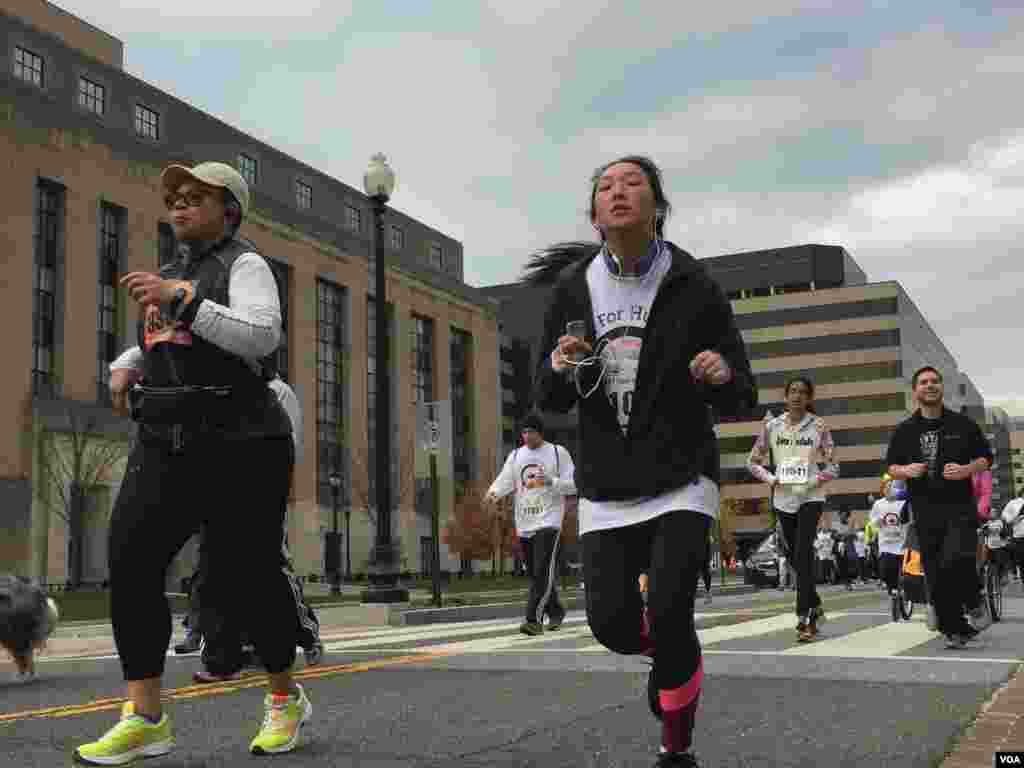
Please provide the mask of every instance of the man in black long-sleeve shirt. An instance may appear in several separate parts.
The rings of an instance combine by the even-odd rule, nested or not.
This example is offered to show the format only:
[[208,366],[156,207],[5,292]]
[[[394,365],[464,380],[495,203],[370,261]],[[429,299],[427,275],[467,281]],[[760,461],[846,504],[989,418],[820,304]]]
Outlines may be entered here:
[[[920,542],[922,559],[940,632],[946,635],[948,648],[962,647],[971,636],[991,623],[985,600],[979,600],[976,567],[976,511],[971,477],[976,473],[986,471],[992,463],[992,451],[979,426],[971,419],[943,407],[943,376],[931,366],[917,370],[912,380],[913,392],[920,408],[897,428],[889,445],[886,460],[892,478],[907,480],[911,505]],[[971,625],[967,622],[961,610],[965,604],[970,611]]]

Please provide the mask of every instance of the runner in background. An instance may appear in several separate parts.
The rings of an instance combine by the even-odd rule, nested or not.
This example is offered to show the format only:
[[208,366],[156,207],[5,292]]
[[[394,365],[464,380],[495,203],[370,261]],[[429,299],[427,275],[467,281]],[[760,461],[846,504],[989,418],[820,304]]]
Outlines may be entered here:
[[907,498],[905,484],[901,481],[894,481],[887,475],[883,480],[880,499],[873,506],[870,519],[873,527],[877,530],[880,576],[889,594],[894,595],[898,589],[900,570],[902,563],[907,527],[902,521],[902,514]]
[[565,508],[564,498],[577,494],[573,479],[575,468],[567,448],[544,441],[544,424],[539,414],[535,412],[527,416],[521,424],[523,445],[510,452],[501,471],[486,493],[485,501],[492,504],[511,494],[515,494],[515,526],[523,548],[527,572],[531,575],[531,586],[526,607],[526,618],[519,630],[525,635],[541,635],[544,630],[542,622],[545,615],[549,617],[548,631],[558,630],[564,621],[565,611],[558,598],[556,583],[559,543]]
[[[834,442],[824,420],[815,414],[813,405],[814,385],[807,377],[794,377],[785,385],[786,413],[765,422],[748,459],[748,469],[755,478],[770,485],[772,503],[781,527],[782,537],[789,546],[797,577],[797,596],[795,610],[798,618],[797,635],[800,642],[812,641],[818,635],[818,626],[826,619],[813,574],[815,537],[826,499],[823,486],[839,475],[839,467],[834,458]],[[774,466],[774,473],[767,468]]]

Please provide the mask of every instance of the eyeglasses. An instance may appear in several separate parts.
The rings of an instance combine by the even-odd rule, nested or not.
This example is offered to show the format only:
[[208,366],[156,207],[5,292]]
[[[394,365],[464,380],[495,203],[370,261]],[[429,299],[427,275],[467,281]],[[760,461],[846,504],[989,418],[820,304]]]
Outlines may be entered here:
[[204,191],[191,191],[184,193],[168,193],[164,198],[165,207],[169,210],[175,209],[179,201],[184,201],[186,207],[192,208],[199,207],[210,194]]

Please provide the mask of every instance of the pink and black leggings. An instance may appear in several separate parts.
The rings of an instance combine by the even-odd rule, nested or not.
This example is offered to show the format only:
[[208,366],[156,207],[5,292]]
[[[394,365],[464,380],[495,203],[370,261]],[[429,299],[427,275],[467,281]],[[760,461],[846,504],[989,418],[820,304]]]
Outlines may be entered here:
[[[644,654],[652,656],[662,712],[663,732],[662,747],[671,752],[685,752],[690,746],[703,675],[702,658],[694,621],[694,604],[698,578],[705,566],[710,517],[697,512],[679,509],[642,523],[614,529],[588,532],[581,537],[588,622],[599,643],[620,654]],[[638,575],[648,573],[647,621],[638,587]]]

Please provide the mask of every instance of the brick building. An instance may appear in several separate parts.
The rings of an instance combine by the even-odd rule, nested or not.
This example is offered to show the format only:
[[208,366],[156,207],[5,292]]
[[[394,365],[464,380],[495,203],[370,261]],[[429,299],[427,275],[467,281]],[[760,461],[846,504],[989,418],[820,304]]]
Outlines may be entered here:
[[[47,488],[40,465],[41,446],[53,435],[65,453],[78,423],[107,443],[127,440],[133,428],[107,408],[107,363],[134,340],[136,307],[117,286],[118,277],[132,270],[154,271],[175,248],[158,187],[158,173],[169,162],[227,161],[236,165],[252,186],[252,213],[241,231],[271,260],[285,286],[285,338],[278,357],[304,408],[304,458],[296,468],[288,536],[299,574],[323,573],[324,534],[333,525],[330,474],[342,476],[341,507],[352,507],[353,572],[362,572],[373,533],[365,507],[373,505],[374,285],[369,253],[373,229],[371,206],[363,193],[306,165],[123,71],[122,43],[43,0],[7,0],[0,15],[0,153],[6,221],[2,236],[5,377],[0,419],[7,427],[0,438],[0,565],[56,583],[67,579],[69,536],[57,504],[60,488]],[[442,520],[451,508],[456,484],[474,479],[482,460],[490,468],[498,438],[498,328],[494,303],[464,282],[462,244],[389,207],[381,246],[389,264],[388,297],[396,515],[405,571],[420,571],[429,549],[429,500],[415,438],[417,401],[449,400],[454,429],[439,460]],[[87,489],[81,535],[87,581],[105,578],[105,520],[118,485],[120,464],[114,463]],[[188,572],[191,564],[186,553],[171,580]],[[454,566],[442,550],[442,568]]]

